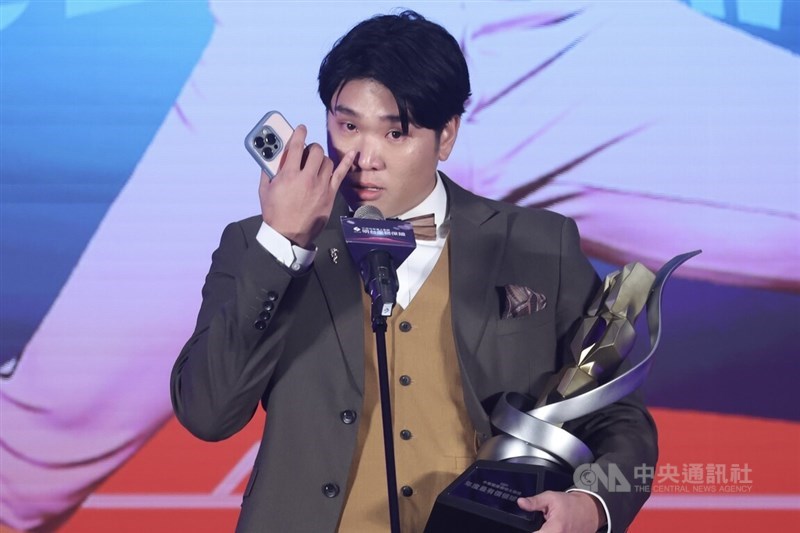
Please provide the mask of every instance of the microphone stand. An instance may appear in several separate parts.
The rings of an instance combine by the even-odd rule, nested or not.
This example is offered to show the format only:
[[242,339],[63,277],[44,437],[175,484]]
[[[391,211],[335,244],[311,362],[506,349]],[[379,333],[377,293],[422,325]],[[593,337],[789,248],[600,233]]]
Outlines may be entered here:
[[393,427],[388,373],[387,352],[385,335],[387,330],[387,317],[391,315],[398,287],[397,276],[393,262],[389,253],[385,251],[372,251],[362,265],[362,274],[367,281],[365,288],[371,299],[371,310],[372,328],[376,338],[380,401],[382,420],[389,509],[391,533],[400,533],[399,507],[396,474]]
[[386,341],[385,336],[387,329],[386,317],[375,312],[375,306],[373,306],[372,319],[372,328],[376,338],[380,401],[381,407],[388,495],[389,505],[390,525],[392,533],[400,533],[399,507],[396,476],[393,428],[389,388]]

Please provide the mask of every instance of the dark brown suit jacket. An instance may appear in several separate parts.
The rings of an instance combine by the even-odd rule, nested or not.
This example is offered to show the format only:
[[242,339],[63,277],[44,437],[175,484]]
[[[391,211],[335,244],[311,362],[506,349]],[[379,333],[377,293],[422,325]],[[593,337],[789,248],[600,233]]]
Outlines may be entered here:
[[[261,445],[244,498],[237,532],[334,531],[340,514],[358,430],[357,423],[343,423],[343,410],[361,411],[364,376],[362,285],[343,240],[338,216],[346,213],[344,202],[339,198],[327,227],[316,240],[319,252],[310,271],[295,276],[260,246],[255,239],[262,219],[256,216],[227,226],[206,280],[196,329],[175,363],[171,383],[172,401],[178,420],[199,438],[212,441],[228,438],[247,424],[260,401],[269,413]],[[478,197],[445,178],[449,201],[452,323],[463,378],[464,402],[477,432],[487,437],[491,432],[488,415],[500,392],[515,391],[537,396],[550,376],[570,360],[566,350],[570,332],[600,285],[598,278],[580,249],[575,222],[552,212],[523,208]],[[633,466],[654,465],[657,452],[654,423],[640,401],[633,397],[566,426],[590,446],[601,463],[615,462],[633,483]],[[502,288],[509,284],[525,285],[547,297],[547,307],[526,317],[502,319]],[[609,507],[615,532],[625,530],[646,498],[646,493],[601,493]],[[338,249],[338,264],[329,259],[330,248]]]

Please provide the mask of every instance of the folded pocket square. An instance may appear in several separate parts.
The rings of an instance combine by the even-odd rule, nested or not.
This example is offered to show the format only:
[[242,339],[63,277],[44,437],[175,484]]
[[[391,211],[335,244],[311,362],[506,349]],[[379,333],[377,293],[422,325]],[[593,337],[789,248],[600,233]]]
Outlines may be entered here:
[[505,291],[505,308],[502,314],[503,319],[522,317],[543,310],[546,306],[546,297],[542,294],[522,285],[509,284],[504,287]]

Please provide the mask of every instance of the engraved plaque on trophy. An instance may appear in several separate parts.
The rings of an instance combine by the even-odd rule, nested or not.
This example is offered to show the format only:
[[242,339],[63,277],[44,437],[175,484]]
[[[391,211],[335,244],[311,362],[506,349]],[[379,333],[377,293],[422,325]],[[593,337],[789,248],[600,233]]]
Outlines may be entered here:
[[426,526],[425,532],[458,531],[462,533],[509,532],[531,532],[540,528],[545,520],[541,512],[530,513],[520,509],[516,502],[517,498],[551,490],[563,491],[572,485],[572,474],[563,471],[532,464],[479,460],[474,463],[437,497],[436,503]]

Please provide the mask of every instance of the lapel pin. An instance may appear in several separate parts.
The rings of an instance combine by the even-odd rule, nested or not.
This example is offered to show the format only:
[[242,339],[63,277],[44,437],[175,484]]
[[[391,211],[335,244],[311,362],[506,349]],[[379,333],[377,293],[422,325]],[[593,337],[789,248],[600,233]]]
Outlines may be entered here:
[[337,248],[331,248],[329,251],[330,257],[332,261],[334,264],[338,264],[339,257],[339,253]]

